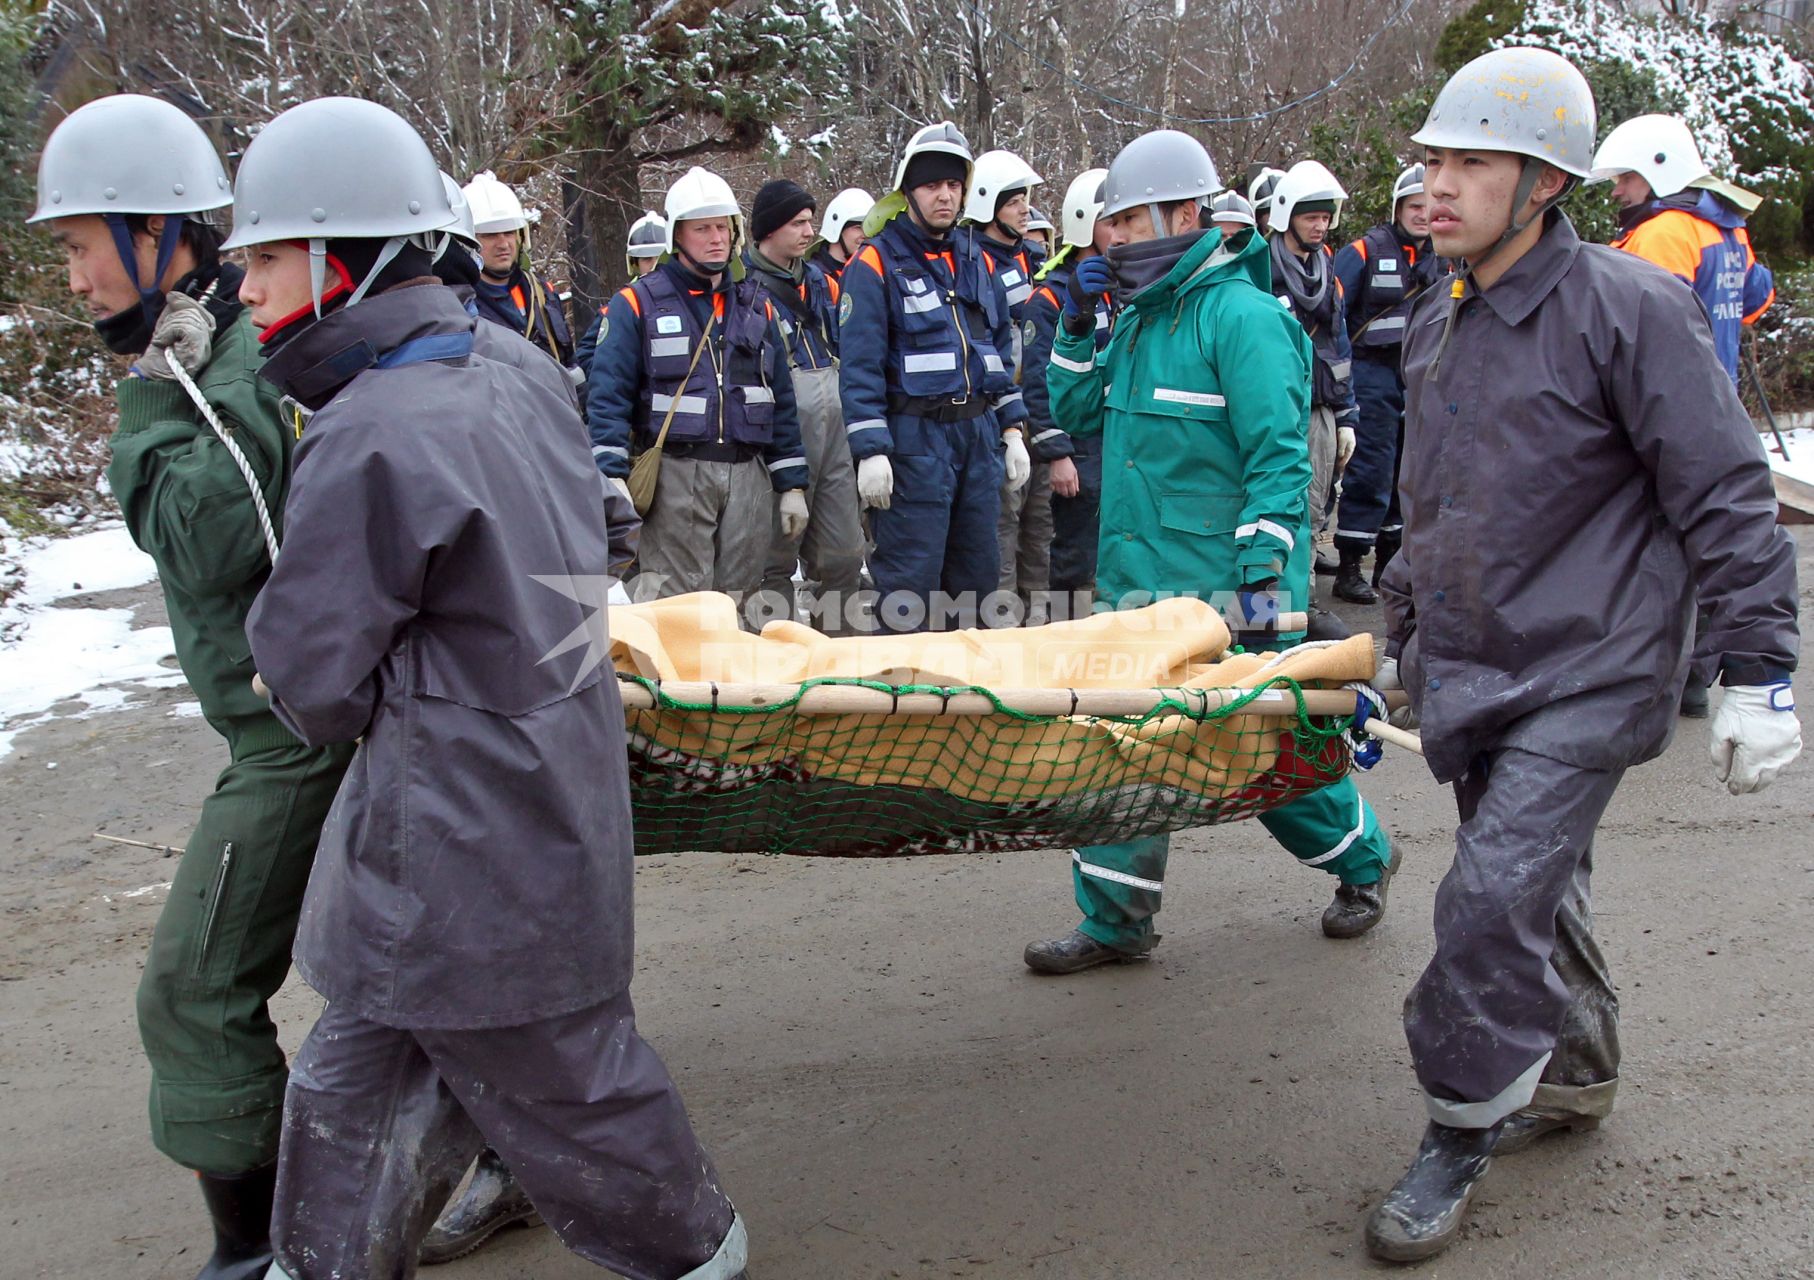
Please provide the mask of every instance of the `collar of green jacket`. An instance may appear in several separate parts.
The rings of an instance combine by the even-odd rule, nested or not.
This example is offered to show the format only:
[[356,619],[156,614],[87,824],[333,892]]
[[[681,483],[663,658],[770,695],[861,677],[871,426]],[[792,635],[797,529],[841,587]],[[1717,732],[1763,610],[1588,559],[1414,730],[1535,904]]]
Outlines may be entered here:
[[1171,305],[1180,298],[1197,290],[1241,280],[1270,293],[1271,275],[1269,252],[1265,239],[1249,229],[1227,240],[1212,232],[1205,233],[1162,278],[1141,292],[1137,300],[1127,304],[1138,311],[1150,313]]

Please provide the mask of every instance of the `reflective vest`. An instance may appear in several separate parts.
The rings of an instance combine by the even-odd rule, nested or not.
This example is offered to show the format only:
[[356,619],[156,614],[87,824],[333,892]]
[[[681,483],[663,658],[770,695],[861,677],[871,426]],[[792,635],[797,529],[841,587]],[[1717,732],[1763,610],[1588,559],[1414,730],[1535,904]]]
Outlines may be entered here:
[[887,352],[888,395],[915,398],[940,398],[984,395],[989,376],[1008,372],[1003,354],[996,350],[991,336],[1001,319],[990,280],[995,264],[969,237],[951,237],[942,252],[927,254],[908,242],[895,223],[888,224],[858,256],[875,255],[887,291],[893,338]]
[[765,377],[771,349],[769,305],[754,282],[745,280],[712,295],[714,341],[695,363],[693,356],[704,335],[693,303],[667,270],[657,270],[632,283],[628,288],[641,319],[643,331],[641,391],[636,423],[639,433],[654,438],[671,407],[675,409],[667,440],[676,443],[718,442],[760,447],[771,442],[775,408],[774,394]]
[[800,286],[789,286],[751,266],[747,276],[774,297],[773,310],[791,368],[819,369],[835,366],[837,362],[838,306],[840,291],[836,279],[809,262]]
[[1356,295],[1347,299],[1347,322],[1355,352],[1396,362],[1415,299],[1440,275],[1439,260],[1430,249],[1403,242],[1393,225],[1377,225],[1352,244],[1362,260],[1362,274]]

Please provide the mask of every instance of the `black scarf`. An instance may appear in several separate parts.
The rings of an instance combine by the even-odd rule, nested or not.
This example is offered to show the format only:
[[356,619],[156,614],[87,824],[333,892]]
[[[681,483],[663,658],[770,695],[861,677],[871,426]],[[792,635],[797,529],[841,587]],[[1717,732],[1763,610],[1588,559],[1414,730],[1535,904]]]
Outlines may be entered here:
[[[236,320],[243,308],[237,296],[244,271],[236,265],[217,261],[187,273],[174,283],[172,290],[200,301],[215,319],[217,332],[224,330]],[[146,308],[135,302],[131,307],[95,322],[94,327],[108,349],[117,355],[134,356],[143,354],[149,347],[155,321],[146,317]],[[155,313],[161,313],[167,294],[156,296]]]
[[1191,249],[1206,232],[1200,228],[1183,234],[1132,244],[1112,246],[1104,253],[1114,277],[1113,301],[1117,307],[1133,301],[1145,290],[1165,277]]

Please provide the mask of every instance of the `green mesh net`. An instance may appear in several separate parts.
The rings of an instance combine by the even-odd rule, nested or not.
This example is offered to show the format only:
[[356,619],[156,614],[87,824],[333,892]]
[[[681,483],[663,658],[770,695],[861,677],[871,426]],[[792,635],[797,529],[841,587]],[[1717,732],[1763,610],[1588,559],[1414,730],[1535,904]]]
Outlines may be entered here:
[[[1276,807],[1341,779],[1351,767],[1351,717],[1312,717],[1296,682],[1281,676],[1223,706],[1205,708],[1202,699],[1167,697],[1139,716],[1029,715],[1007,707],[988,690],[837,680],[808,681],[790,701],[759,707],[677,701],[653,681],[620,674],[624,686],[640,686],[654,697],[653,709],[626,710],[637,854],[711,850],[854,857],[1015,850],[1111,843],[1143,835],[1238,820]],[[985,715],[818,714],[799,707],[808,690],[838,685],[885,691],[889,696],[982,694],[996,709]],[[1250,706],[1261,697],[1278,702],[1281,690],[1295,713],[1259,715]]]

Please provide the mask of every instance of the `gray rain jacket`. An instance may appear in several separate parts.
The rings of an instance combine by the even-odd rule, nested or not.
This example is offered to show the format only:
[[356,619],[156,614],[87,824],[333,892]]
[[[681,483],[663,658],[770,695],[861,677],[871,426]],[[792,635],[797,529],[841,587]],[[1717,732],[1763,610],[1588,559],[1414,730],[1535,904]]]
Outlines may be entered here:
[[1656,757],[1671,738],[1687,668],[1695,590],[1712,617],[1694,665],[1705,679],[1720,669],[1727,685],[1757,683],[1794,667],[1798,654],[1796,552],[1781,527],[1762,445],[1714,351],[1707,318],[1679,280],[1632,255],[1581,242],[1565,216],[1555,215],[1538,243],[1485,293],[1465,296],[1435,382],[1425,378],[1441,343],[1451,290],[1439,284],[1415,310],[1405,341],[1406,421],[1400,480],[1405,542],[1383,576],[1389,655],[1400,657],[1401,679],[1419,711],[1427,763],[1438,780],[1453,780],[1484,749],[1509,745],[1588,769],[1624,768]]
[[279,719],[310,744],[363,739],[323,831],[295,945],[298,970],[325,997],[379,1023],[408,1028],[474,1028],[534,1022],[602,1002],[628,987],[632,949],[632,841],[623,714],[609,666],[601,667],[608,546],[599,482],[570,395],[534,370],[471,351],[475,321],[439,282],[395,289],[312,323],[274,354],[262,373],[315,412],[296,451],[283,551],[247,622],[254,655]]

